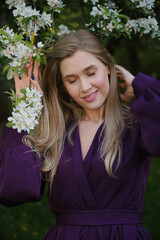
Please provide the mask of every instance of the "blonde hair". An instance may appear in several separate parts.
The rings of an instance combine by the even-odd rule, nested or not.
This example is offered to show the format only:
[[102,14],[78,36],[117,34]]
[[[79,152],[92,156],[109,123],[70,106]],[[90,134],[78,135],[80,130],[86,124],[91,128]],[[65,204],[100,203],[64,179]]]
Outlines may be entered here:
[[104,159],[106,170],[110,176],[114,176],[113,169],[113,163],[118,155],[118,161],[117,168],[119,165],[122,154],[122,150],[120,137],[123,129],[124,129],[124,113],[125,109],[119,99],[118,87],[115,68],[113,59],[105,47],[101,44],[97,38],[85,30],[81,30],[64,35],[54,44],[53,49],[46,53],[47,59],[47,65],[41,68],[42,88],[44,95],[43,100],[44,106],[39,123],[32,134],[25,136],[25,142],[43,158],[42,172],[50,172],[50,181],[52,183],[63,148],[65,138],[67,137],[72,144],[72,134],[79,121],[84,113],[84,109],[72,99],[67,92],[63,84],[60,69],[60,62],[65,58],[73,55],[78,50],[86,51],[92,54],[110,68],[110,89],[105,106],[105,113],[103,128],[104,136],[100,151],[101,158]]

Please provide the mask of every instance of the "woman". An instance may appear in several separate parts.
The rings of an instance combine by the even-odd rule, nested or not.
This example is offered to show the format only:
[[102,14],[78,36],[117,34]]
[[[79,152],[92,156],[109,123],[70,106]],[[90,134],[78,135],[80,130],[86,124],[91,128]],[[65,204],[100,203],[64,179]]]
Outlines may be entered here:
[[[10,129],[3,126],[0,168],[0,203],[9,206],[14,206],[26,202],[40,200],[43,193],[45,178],[49,187],[49,202],[53,212],[57,217],[57,222],[46,235],[43,239],[52,240],[99,240],[114,239],[133,240],[140,239],[151,240],[150,236],[142,226],[142,208],[145,189],[152,155],[160,156],[160,129],[159,125],[160,117],[159,107],[160,101],[159,91],[160,87],[160,81],[140,73],[135,77],[122,67],[115,65],[111,56],[108,52],[96,38],[86,31],[82,30],[74,33],[67,34],[60,38],[51,51],[47,53],[47,65],[41,69],[41,79],[44,107],[39,124],[32,135],[18,134],[16,130]],[[28,75],[22,77],[21,81],[15,73],[15,80],[16,92],[20,95],[20,89],[28,85],[31,80],[31,86],[35,86],[41,91],[38,81],[38,66],[35,62],[33,72],[35,80],[30,79],[33,63],[31,59],[30,65],[26,66]],[[124,94],[120,93],[116,75],[125,82],[120,84],[120,88],[126,88]],[[131,111],[123,102],[132,100]],[[25,143],[22,143],[22,136]]]

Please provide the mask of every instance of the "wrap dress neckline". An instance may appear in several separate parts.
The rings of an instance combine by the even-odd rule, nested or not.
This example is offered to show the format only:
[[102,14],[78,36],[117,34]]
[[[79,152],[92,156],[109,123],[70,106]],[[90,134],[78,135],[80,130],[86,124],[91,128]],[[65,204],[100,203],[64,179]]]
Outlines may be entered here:
[[82,162],[86,161],[88,158],[90,161],[89,155],[90,157],[90,152],[91,152],[96,138],[99,133],[101,130],[104,123],[103,121],[98,128],[93,138],[86,154],[83,160],[82,149],[82,147],[80,138],[79,125],[77,126],[76,131],[76,132],[78,143],[77,145],[79,146],[79,154],[80,152]]
[[92,164],[92,161],[93,159],[91,155],[94,148],[92,147],[95,145],[95,141],[97,141],[97,136],[101,130],[103,125],[103,123],[102,123],[97,130],[91,144],[85,157],[83,161],[82,152],[80,138],[79,132],[79,128],[78,125],[75,131],[75,137],[72,155],[74,172],[75,174],[75,178],[81,192],[82,193],[86,203],[88,207],[88,209],[93,209],[97,208],[97,204],[88,181],[87,176],[88,173]]

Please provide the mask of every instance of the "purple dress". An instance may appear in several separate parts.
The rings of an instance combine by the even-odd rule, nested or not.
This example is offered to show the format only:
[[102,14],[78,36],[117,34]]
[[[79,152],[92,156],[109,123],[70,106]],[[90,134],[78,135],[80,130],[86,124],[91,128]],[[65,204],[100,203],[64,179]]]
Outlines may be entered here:
[[[136,98],[132,104],[131,109],[138,122],[132,131],[126,128],[122,135],[123,154],[121,163],[116,173],[116,178],[109,177],[104,167],[104,163],[99,156],[99,145],[103,137],[100,133],[102,128],[102,124],[98,129],[84,161],[82,160],[82,156],[78,126],[74,133],[74,144],[72,148],[66,140],[64,148],[54,180],[51,195],[49,193],[49,201],[52,211],[57,215],[57,223],[49,231],[44,238],[44,240],[126,240],[151,240],[149,233],[142,226],[142,208],[147,179],[152,155],[160,156],[160,81],[140,73],[139,73],[133,81],[133,85],[136,96]],[[42,196],[41,160],[22,143],[22,136],[26,133],[18,134],[16,130],[10,129],[3,126],[2,133],[2,140],[0,158],[0,203],[9,206],[14,206],[27,202],[40,200]],[[115,168],[117,159],[116,159],[113,168]]]

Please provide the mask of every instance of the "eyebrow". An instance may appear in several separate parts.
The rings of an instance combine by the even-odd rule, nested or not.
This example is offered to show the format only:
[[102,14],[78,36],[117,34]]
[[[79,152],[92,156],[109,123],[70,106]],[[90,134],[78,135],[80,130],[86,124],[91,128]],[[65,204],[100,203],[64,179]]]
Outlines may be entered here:
[[[89,66],[84,69],[83,72],[84,72],[92,68],[98,67],[97,66],[92,64],[92,65]],[[75,76],[75,74],[69,74],[65,76],[64,77],[65,80],[66,78]]]

